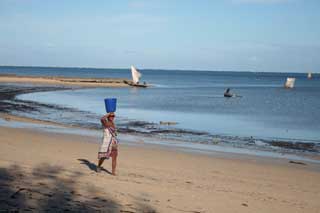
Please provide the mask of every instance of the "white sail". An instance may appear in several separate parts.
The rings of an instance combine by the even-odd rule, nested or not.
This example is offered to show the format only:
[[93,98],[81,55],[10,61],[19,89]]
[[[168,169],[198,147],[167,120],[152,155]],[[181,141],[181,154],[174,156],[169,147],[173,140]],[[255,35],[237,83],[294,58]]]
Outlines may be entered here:
[[293,88],[295,83],[295,78],[290,78],[288,77],[285,84],[285,88]]
[[311,79],[312,77],[312,73],[310,71],[308,74],[308,79]]
[[133,66],[131,66],[132,78],[134,84],[137,84],[138,83],[141,76],[142,76],[140,72],[138,72],[136,68]]

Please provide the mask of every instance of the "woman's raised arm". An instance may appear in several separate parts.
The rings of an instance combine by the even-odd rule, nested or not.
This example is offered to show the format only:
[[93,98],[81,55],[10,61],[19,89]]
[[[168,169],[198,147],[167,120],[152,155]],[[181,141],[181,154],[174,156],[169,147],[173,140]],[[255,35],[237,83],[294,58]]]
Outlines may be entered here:
[[106,113],[103,117],[102,116],[100,120],[101,122],[101,123],[105,128],[110,126],[109,122],[106,120],[108,118],[109,114],[108,112],[107,115]]

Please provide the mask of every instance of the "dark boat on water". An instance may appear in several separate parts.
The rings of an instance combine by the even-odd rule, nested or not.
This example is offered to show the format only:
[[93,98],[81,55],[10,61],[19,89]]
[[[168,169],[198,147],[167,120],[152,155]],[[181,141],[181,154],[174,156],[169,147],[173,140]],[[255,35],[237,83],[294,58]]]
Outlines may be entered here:
[[226,88],[228,89],[224,92],[224,97],[229,97],[227,98],[232,97],[234,96],[232,95],[234,94],[230,93],[230,88]]
[[135,83],[124,80],[124,84],[125,83],[133,87],[140,87],[145,88],[149,86],[147,84],[143,84]]

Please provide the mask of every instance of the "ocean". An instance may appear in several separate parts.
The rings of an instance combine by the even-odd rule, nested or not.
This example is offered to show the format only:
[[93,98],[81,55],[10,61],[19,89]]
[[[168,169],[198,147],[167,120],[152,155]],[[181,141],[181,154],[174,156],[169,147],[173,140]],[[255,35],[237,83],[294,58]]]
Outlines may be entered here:
[[[20,100],[43,103],[58,106],[69,111],[54,110],[30,113],[19,112],[20,115],[66,123],[71,123],[94,128],[99,128],[99,117],[105,113],[104,98],[113,97],[117,98],[117,123],[123,132],[151,137],[155,139],[180,141],[186,144],[194,143],[225,147],[234,147],[253,150],[266,150],[272,152],[298,152],[320,154],[320,74],[313,74],[313,79],[307,79],[307,73],[274,73],[214,71],[150,70],[142,69],[142,80],[153,86],[146,88],[97,88],[54,91],[24,94],[16,97]],[[102,77],[121,78],[131,78],[130,69],[59,68],[31,67],[0,67],[0,74],[12,74],[34,76]],[[287,77],[296,77],[296,83],[294,89],[285,89],[283,85]],[[231,92],[235,93],[238,97],[226,98],[222,95],[226,88],[231,88]],[[177,122],[177,125],[168,126],[160,125],[161,121]]]

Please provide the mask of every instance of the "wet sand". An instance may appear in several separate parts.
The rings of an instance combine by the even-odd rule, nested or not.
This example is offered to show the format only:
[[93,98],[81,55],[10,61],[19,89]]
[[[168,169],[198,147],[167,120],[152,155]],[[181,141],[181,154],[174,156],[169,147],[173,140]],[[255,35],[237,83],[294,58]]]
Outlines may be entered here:
[[270,212],[319,212],[320,206],[320,174],[318,165],[309,164],[303,165],[290,163],[286,160],[278,160],[220,155],[209,156],[192,153],[186,153],[145,144],[137,146],[120,145],[117,176],[110,175],[111,161],[105,161],[104,170],[97,174],[95,165],[98,147],[97,138],[73,135],[48,133],[31,130],[0,127],[0,209],[4,210],[59,211],[97,211],[122,212]]

